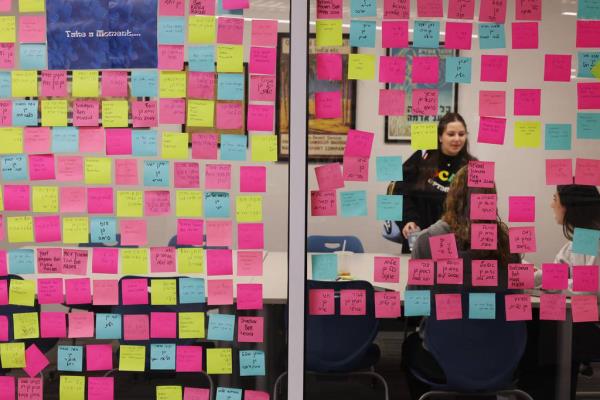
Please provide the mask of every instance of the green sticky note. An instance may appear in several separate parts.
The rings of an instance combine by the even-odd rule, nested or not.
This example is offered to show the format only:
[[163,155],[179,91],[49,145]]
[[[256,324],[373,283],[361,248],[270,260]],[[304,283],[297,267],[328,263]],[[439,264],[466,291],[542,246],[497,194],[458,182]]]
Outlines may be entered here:
[[403,218],[403,195],[377,195],[377,205],[376,220],[384,220],[401,221]]
[[342,210],[341,214],[344,217],[367,216],[367,212],[366,191],[346,191],[342,192],[339,192],[340,196],[341,210]]
[[[592,72],[592,69],[599,68],[600,62],[600,52],[578,52],[578,60],[577,77],[584,77],[591,78],[595,76]],[[596,77],[600,79],[597,74]]]
[[581,228],[574,228],[572,251],[575,253],[584,254],[597,257],[599,253],[600,230],[589,229]]
[[429,316],[431,312],[430,295],[430,290],[406,290],[404,296],[405,312],[405,316]]
[[495,293],[469,293],[469,319],[495,319],[496,317]]
[[334,281],[337,277],[337,254],[314,254],[311,256],[312,262],[312,279],[315,280]]

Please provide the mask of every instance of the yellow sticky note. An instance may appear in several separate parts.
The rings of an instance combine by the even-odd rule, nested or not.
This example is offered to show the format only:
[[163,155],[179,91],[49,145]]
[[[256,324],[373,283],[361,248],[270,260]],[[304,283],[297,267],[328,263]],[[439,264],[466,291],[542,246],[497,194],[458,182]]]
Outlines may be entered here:
[[151,279],[151,305],[177,305],[177,283],[176,279]]
[[32,12],[45,12],[45,0],[19,0],[19,12],[23,13]]
[[591,70],[592,75],[598,79],[600,79],[600,61],[597,61],[595,65]]
[[92,70],[74,70],[72,78],[72,97],[99,97],[98,71]]
[[421,150],[436,149],[438,148],[437,131],[437,125],[434,123],[412,123],[411,126],[411,148],[414,150]]
[[38,97],[38,90],[37,71],[34,70],[30,71],[25,71],[15,70],[11,72],[11,83],[12,97]]
[[41,100],[41,122],[42,126],[68,126],[68,109],[67,100]]
[[182,71],[160,71],[159,80],[159,96],[162,98],[185,98],[187,93],[186,92],[186,72]]
[[349,54],[348,71],[348,79],[365,80],[373,80],[375,77],[375,70],[376,60],[375,55],[367,54]]
[[535,148],[540,147],[541,143],[541,122],[537,121],[515,121],[514,138],[514,143],[515,147],[520,148]]
[[156,386],[156,400],[182,400],[182,386]]
[[[4,209],[3,197],[2,190],[0,190],[0,211],[3,211]],[[1,136],[1,131],[0,134]]]
[[241,195],[236,197],[236,218],[237,222],[262,222],[262,197],[259,195]]
[[10,280],[9,287],[9,304],[14,305],[28,306],[32,307],[34,306],[35,292],[35,281],[31,280]]
[[86,157],[84,160],[84,181],[86,185],[103,184],[112,184],[112,159],[108,157]]
[[204,249],[200,248],[177,248],[177,268],[179,273],[204,273]]
[[180,339],[189,338],[205,338],[205,314],[202,312],[178,312],[178,325],[179,337]]
[[217,72],[226,72],[243,73],[243,46],[239,45],[218,45],[217,47],[216,54]]
[[117,191],[117,217],[143,217],[143,191]]
[[203,196],[201,191],[195,190],[176,190],[176,217],[202,217],[203,203]]
[[121,274],[148,274],[148,252],[146,248],[120,248],[121,266]]
[[42,213],[46,212],[51,213],[57,213],[59,205],[59,192],[58,187],[54,187],[52,186],[48,187],[44,186],[32,186],[32,204],[33,212],[37,212]]
[[74,376],[60,375],[59,394],[59,400],[84,400],[85,396],[85,376]]
[[321,19],[316,21],[316,47],[329,46],[342,46],[343,43],[342,38],[342,20],[337,20]]
[[189,99],[187,103],[187,125],[197,127],[214,127],[214,108],[215,102],[212,100],[203,100]]
[[107,128],[116,127],[128,127],[129,109],[129,105],[128,101],[124,100],[110,100],[108,101],[102,101],[102,123],[103,127]]
[[232,374],[232,350],[229,348],[215,348],[206,350],[207,366],[207,374]]
[[190,44],[210,44],[215,42],[216,38],[216,17],[212,16],[192,15],[188,17],[188,39]]
[[163,132],[162,139],[161,154],[162,158],[169,159],[188,159],[188,133]]
[[30,312],[28,313],[17,313],[13,314],[13,321],[14,339],[30,339],[39,337],[39,331],[38,312]]
[[251,135],[250,139],[251,143],[251,160],[253,161],[262,162],[277,161],[277,135]]
[[32,216],[8,216],[7,219],[7,229],[8,239],[9,243],[17,243],[32,242],[34,241],[33,224],[33,220]]
[[145,370],[145,353],[146,349],[145,346],[125,345],[120,345],[119,352],[120,352],[119,359],[119,371],[136,371],[140,372]]
[[23,368],[26,366],[25,361],[25,342],[18,342],[16,343],[0,343],[0,355],[1,359],[2,367],[7,369],[12,368]]
[[89,224],[88,217],[65,217],[62,221],[62,235],[63,243],[73,244],[84,243],[89,243]]
[[0,16],[0,43],[16,43],[16,20],[15,16]]
[[11,127],[0,127],[0,134],[2,146],[1,144],[0,148],[0,154],[23,154],[23,128]]

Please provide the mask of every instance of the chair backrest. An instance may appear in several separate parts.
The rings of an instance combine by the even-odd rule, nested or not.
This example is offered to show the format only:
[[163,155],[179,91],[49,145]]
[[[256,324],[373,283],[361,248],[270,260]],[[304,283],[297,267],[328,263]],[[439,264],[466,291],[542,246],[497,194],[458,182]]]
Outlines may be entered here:
[[207,246],[206,243],[206,235],[203,235],[203,240],[205,244],[202,246],[183,245],[177,243],[177,235],[173,235],[175,236],[172,236],[167,245],[167,246],[171,247],[180,248],[190,248],[195,247],[207,249],[228,249],[228,246]]
[[125,246],[121,244],[121,234],[117,233],[115,237],[115,242],[113,243],[91,242],[91,235],[92,234],[88,235],[88,243],[81,243],[77,246],[79,247],[106,247],[129,248],[136,248],[139,246],[133,245],[127,245]]
[[[307,245],[308,252],[320,252],[322,253],[340,251],[344,248],[346,251],[350,251],[356,253],[364,253],[364,249],[360,239],[355,236],[334,236],[312,235],[308,237]],[[344,241],[346,242],[345,247],[344,246]]]
[[[314,289],[333,289],[335,293],[335,315],[308,315],[306,319],[306,368],[312,371],[323,372],[337,372],[354,370],[361,362],[376,336],[378,331],[378,322],[375,317],[374,290],[371,284],[365,281],[344,281],[338,282],[314,281],[308,280],[307,285],[307,291]],[[366,299],[366,315],[340,315],[340,290],[364,290]]]

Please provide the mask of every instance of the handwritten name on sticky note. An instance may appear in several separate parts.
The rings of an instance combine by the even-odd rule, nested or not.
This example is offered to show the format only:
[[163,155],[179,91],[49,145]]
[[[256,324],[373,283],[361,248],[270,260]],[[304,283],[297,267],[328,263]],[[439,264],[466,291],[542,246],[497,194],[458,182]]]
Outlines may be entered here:
[[553,294],[543,293],[540,297],[540,320],[547,320],[564,321],[566,318],[566,295],[562,294]]
[[496,220],[497,216],[497,194],[482,194],[472,193],[470,200],[470,218],[476,220]]
[[207,367],[207,372],[210,374],[232,374],[232,348],[217,348],[215,349],[206,349]]
[[600,184],[600,159],[590,159],[576,158],[575,163],[575,184],[599,186]]
[[431,294],[429,290],[406,290],[404,294],[405,316],[429,316],[431,313]]
[[536,251],[536,242],[535,227],[510,227],[509,230],[510,252],[513,253],[528,253]]
[[527,294],[514,294],[510,295],[505,295],[505,305],[506,321],[520,321],[531,320],[532,318],[531,296]]
[[438,144],[437,139],[437,125],[432,123],[415,123],[411,125],[411,148],[414,150],[420,150],[437,149]]
[[375,298],[375,314],[376,318],[396,318],[400,317],[401,313],[400,300],[400,293],[391,291],[385,291],[381,292],[375,292],[374,296]]
[[481,81],[498,82],[507,82],[508,60],[508,56],[496,55],[481,55],[481,70],[480,79]]
[[471,224],[471,248],[481,250],[495,250],[497,247],[497,224]]
[[200,372],[202,369],[202,346],[177,346],[176,351],[176,372]]
[[400,265],[400,259],[397,257],[380,257],[376,256],[374,259],[374,282],[392,282],[399,283]]
[[408,285],[433,285],[434,281],[434,261],[425,259],[410,259],[408,267]]
[[[571,124],[545,124],[545,150],[571,150],[572,132],[572,128]],[[580,119],[581,113],[578,113],[578,129],[580,126]]]
[[340,315],[366,315],[366,294],[365,290],[357,290],[345,289],[340,291]]
[[568,285],[568,277],[569,273],[568,268],[569,268],[568,264],[542,264],[542,288],[549,290],[560,290],[567,289]]
[[498,260],[472,260],[472,286],[487,286],[494,287],[498,285]]
[[120,349],[119,360],[119,371],[138,371],[140,372],[145,370],[146,350],[146,346],[125,345],[121,345],[119,351]]
[[432,256],[434,260],[445,259],[458,258],[458,254],[457,249],[455,235],[451,233],[447,234],[433,236],[429,237],[429,241],[431,249]]
[[309,315],[333,315],[335,310],[334,293],[334,289],[309,289]]
[[436,312],[436,318],[439,320],[443,320],[462,319],[462,305],[461,294],[435,294]]
[[600,239],[600,230],[595,229],[577,228],[577,226],[574,230],[572,251],[575,253],[584,254],[594,256],[598,254],[599,243]]
[[212,340],[233,341],[235,320],[235,315],[221,314],[210,314],[209,319],[207,339]]
[[596,292],[598,289],[598,273],[599,267],[596,265],[592,265],[590,266],[573,266],[573,288],[572,286],[573,291],[590,292]]
[[506,119],[504,118],[481,117],[480,120],[478,135],[478,142],[483,143],[496,144],[500,145],[504,144],[505,133],[506,127]]
[[533,264],[521,264],[510,263],[508,266],[508,289],[532,289],[534,286],[534,277],[535,269]]
[[579,296],[572,296],[571,301],[572,314],[573,318],[573,322],[598,322],[598,304],[597,299],[595,295],[581,295]]
[[509,222],[535,222],[535,196],[509,196]]
[[571,184],[573,180],[572,159],[546,159],[546,185],[564,185]]
[[245,342],[262,343],[264,334],[264,317],[248,317],[238,316],[238,329],[237,338],[238,342]]
[[438,260],[436,263],[436,280],[437,284],[456,284],[460,285],[463,284],[463,259],[448,259],[446,260]]
[[468,187],[473,187],[494,188],[494,174],[495,164],[494,162],[480,161],[469,161],[468,168]]

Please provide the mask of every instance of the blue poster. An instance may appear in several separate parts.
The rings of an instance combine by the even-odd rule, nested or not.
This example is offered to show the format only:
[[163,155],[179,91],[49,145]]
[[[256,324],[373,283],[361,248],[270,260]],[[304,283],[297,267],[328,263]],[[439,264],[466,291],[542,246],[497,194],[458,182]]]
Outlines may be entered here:
[[46,0],[47,18],[48,69],[111,69],[134,68],[157,68],[157,0]]

